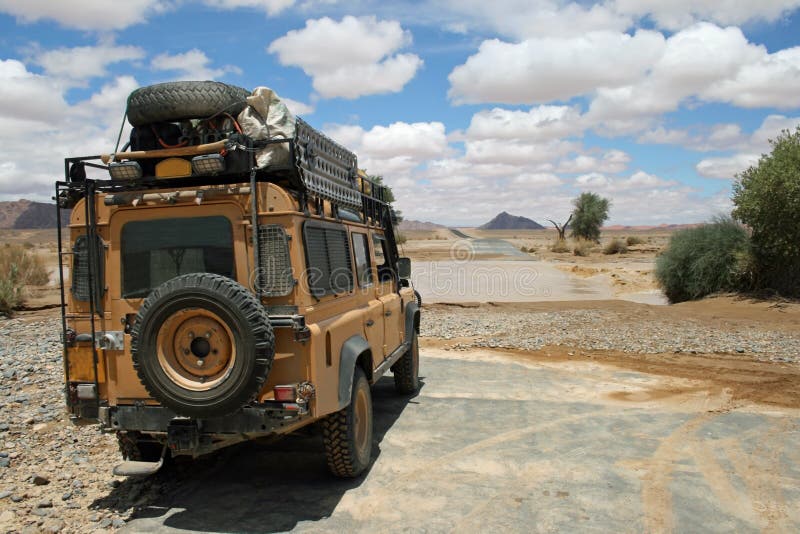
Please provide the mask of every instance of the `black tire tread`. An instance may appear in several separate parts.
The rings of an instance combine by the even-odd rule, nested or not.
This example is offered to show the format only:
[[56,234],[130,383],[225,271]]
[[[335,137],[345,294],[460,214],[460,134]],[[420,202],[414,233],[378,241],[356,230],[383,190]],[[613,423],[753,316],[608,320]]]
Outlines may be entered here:
[[226,112],[235,116],[243,110],[250,92],[243,88],[214,81],[178,81],[156,84],[136,89],[129,95],[127,105],[127,117],[132,126],[141,126],[156,123],[208,117],[220,112]]
[[[144,301],[138,312],[131,331],[131,355],[138,377],[152,397],[181,415],[210,417],[227,415],[251,400],[263,387],[273,362],[275,341],[274,334],[266,310],[252,293],[236,281],[224,276],[210,273],[193,273],[176,277],[155,288]],[[225,404],[227,408],[218,410],[221,413],[196,413],[185,406],[177,405],[152,384],[140,362],[139,342],[143,320],[153,307],[163,299],[188,289],[209,290],[239,309],[244,316],[254,338],[256,355],[254,372],[250,375],[248,385],[242,388],[238,395]]]
[[418,349],[417,333],[414,331],[411,345],[408,350],[392,367],[396,392],[403,394],[409,394],[414,393],[419,389],[418,372],[418,368],[416,371],[416,380],[415,377],[414,360],[413,351]]
[[[352,411],[349,406],[337,412],[328,415],[322,421],[323,438],[329,470],[334,475],[341,478],[353,478],[357,476],[363,471],[365,466],[358,466],[355,449],[353,443],[354,435]],[[366,377],[361,369],[357,367],[353,382],[353,389],[360,378],[366,381]]]

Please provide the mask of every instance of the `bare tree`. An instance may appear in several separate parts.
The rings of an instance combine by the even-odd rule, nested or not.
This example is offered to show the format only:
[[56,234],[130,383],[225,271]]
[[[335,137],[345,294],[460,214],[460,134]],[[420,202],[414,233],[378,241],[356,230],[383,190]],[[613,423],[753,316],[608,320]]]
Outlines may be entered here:
[[549,222],[554,225],[558,233],[558,240],[561,241],[565,240],[565,233],[573,216],[571,213],[567,220],[563,225],[559,225],[559,224],[552,220],[548,219]]

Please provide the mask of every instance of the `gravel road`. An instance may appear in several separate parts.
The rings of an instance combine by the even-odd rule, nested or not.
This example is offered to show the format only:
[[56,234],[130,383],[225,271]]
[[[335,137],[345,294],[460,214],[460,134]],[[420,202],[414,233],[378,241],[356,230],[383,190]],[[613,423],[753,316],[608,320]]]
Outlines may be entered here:
[[531,309],[523,305],[434,305],[424,308],[425,319],[421,328],[421,336],[453,340],[452,348],[510,348],[526,350],[536,350],[546,346],[566,346],[591,350],[616,350],[629,353],[649,354],[670,353],[722,353],[751,355],[758,359],[782,362],[800,362],[800,331],[757,323],[716,321],[689,315],[682,317],[669,308],[608,301],[569,309],[557,309],[564,304]]
[[123,526],[134,505],[144,505],[160,490],[159,484],[149,481],[133,485],[125,495],[116,494],[109,498],[112,489],[120,484],[120,480],[112,476],[110,470],[119,457],[115,437],[100,434],[95,427],[74,427],[65,416],[63,393],[63,368],[59,338],[60,322],[53,313],[35,315],[27,314],[11,320],[0,318],[0,532],[79,532],[105,531]]

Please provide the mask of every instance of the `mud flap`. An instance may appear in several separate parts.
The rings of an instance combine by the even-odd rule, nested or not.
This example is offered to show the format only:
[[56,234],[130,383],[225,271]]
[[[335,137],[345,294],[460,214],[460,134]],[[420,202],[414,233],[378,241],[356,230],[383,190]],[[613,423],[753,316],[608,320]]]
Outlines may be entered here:
[[164,462],[164,458],[162,454],[162,458],[157,462],[129,461],[125,461],[115,466],[113,470],[113,474],[119,476],[148,476],[153,474],[160,470]]

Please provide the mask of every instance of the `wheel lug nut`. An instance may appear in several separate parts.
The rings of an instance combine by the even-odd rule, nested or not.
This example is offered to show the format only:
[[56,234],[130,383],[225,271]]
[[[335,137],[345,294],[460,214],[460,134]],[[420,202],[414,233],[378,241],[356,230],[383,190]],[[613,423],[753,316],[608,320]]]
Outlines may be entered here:
[[203,362],[204,363],[202,359],[198,359],[196,363],[197,363],[197,366],[203,366]]
[[207,332],[205,337],[207,338],[211,338],[212,334],[212,333],[213,332],[209,331]]
[[186,348],[184,348],[183,351],[184,354],[187,355],[190,353],[190,350]]

